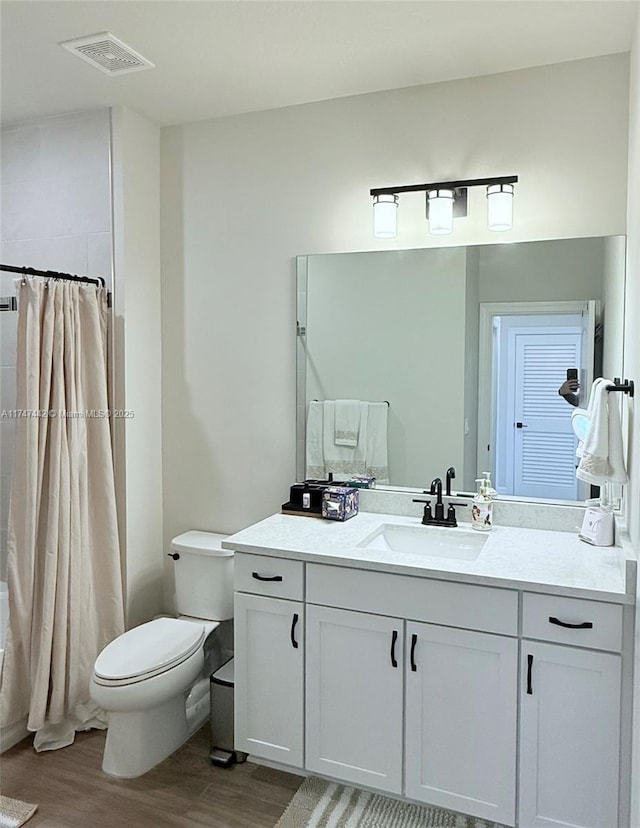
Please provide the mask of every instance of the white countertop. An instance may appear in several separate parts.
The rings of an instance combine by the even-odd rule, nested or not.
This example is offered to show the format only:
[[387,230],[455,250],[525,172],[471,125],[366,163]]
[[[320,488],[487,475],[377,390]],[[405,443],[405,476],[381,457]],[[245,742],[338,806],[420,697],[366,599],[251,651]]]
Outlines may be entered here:
[[[469,561],[363,548],[358,545],[384,523],[420,527],[428,533],[430,527],[421,527],[420,518],[361,512],[344,523],[311,517],[276,514],[227,538],[221,546],[242,552],[357,568],[475,583],[623,603],[634,603],[636,561],[628,559],[621,547],[594,547],[580,540],[575,533],[496,526],[487,534],[487,541],[476,559]],[[459,528],[449,528],[448,532],[470,531],[470,524],[460,524]]]

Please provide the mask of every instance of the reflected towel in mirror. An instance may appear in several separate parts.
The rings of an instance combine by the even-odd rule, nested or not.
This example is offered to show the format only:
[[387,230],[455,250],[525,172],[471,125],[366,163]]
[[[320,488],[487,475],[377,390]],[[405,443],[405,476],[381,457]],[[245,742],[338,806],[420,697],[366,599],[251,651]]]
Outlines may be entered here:
[[336,445],[354,447],[358,445],[361,416],[361,402],[357,400],[339,399],[335,401],[335,422],[334,441]]
[[330,400],[325,400],[323,406],[323,455],[326,471],[333,473],[334,477],[342,477],[355,474],[364,475],[366,471],[366,459],[368,416],[368,404],[364,402],[357,402],[358,416],[359,422],[358,427],[359,439],[355,445],[339,445],[335,439],[336,429],[336,401]]
[[371,402],[366,404],[368,409],[367,428],[366,474],[376,478],[377,483],[384,485],[389,483],[388,452],[388,442],[387,437],[389,405],[385,402]]
[[336,445],[335,434],[336,401],[326,399],[324,402],[310,401],[308,410],[306,444],[306,479],[326,479],[331,472],[335,477],[361,475],[375,477],[378,483],[386,485],[389,481],[387,435],[388,407],[386,403],[359,401],[359,415],[358,444],[354,446]]

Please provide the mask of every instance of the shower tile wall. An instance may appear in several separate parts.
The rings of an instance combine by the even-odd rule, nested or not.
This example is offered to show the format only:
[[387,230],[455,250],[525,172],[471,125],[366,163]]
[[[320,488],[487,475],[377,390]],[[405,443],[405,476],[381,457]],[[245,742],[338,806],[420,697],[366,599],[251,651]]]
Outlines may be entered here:
[[[104,277],[111,286],[112,260],[110,159],[110,110],[104,109],[3,127],[0,151],[0,263]],[[15,422],[9,417],[0,417],[0,579],[5,580],[6,568],[8,505],[13,457]],[[16,312],[0,310],[0,413],[15,407]],[[0,298],[15,295],[14,274],[0,272]]]

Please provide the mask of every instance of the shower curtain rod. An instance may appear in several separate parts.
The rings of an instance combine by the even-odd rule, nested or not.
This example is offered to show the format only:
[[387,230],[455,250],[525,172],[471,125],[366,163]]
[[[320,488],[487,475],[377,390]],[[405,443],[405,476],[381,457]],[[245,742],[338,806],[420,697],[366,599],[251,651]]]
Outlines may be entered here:
[[24,275],[39,276],[43,277],[82,283],[90,283],[102,288],[106,287],[104,278],[100,277],[93,278],[84,276],[80,276],[67,273],[49,270],[45,271],[27,267],[23,267],[0,264],[0,271],[19,273]]

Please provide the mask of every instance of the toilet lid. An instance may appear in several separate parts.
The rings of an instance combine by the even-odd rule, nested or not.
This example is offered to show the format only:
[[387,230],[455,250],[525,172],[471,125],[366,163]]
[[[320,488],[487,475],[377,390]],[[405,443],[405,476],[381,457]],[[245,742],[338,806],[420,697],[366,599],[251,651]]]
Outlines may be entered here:
[[158,618],[127,631],[109,644],[100,654],[95,662],[94,673],[98,679],[117,680],[138,679],[161,673],[184,661],[202,646],[205,636],[204,625],[174,618]]

